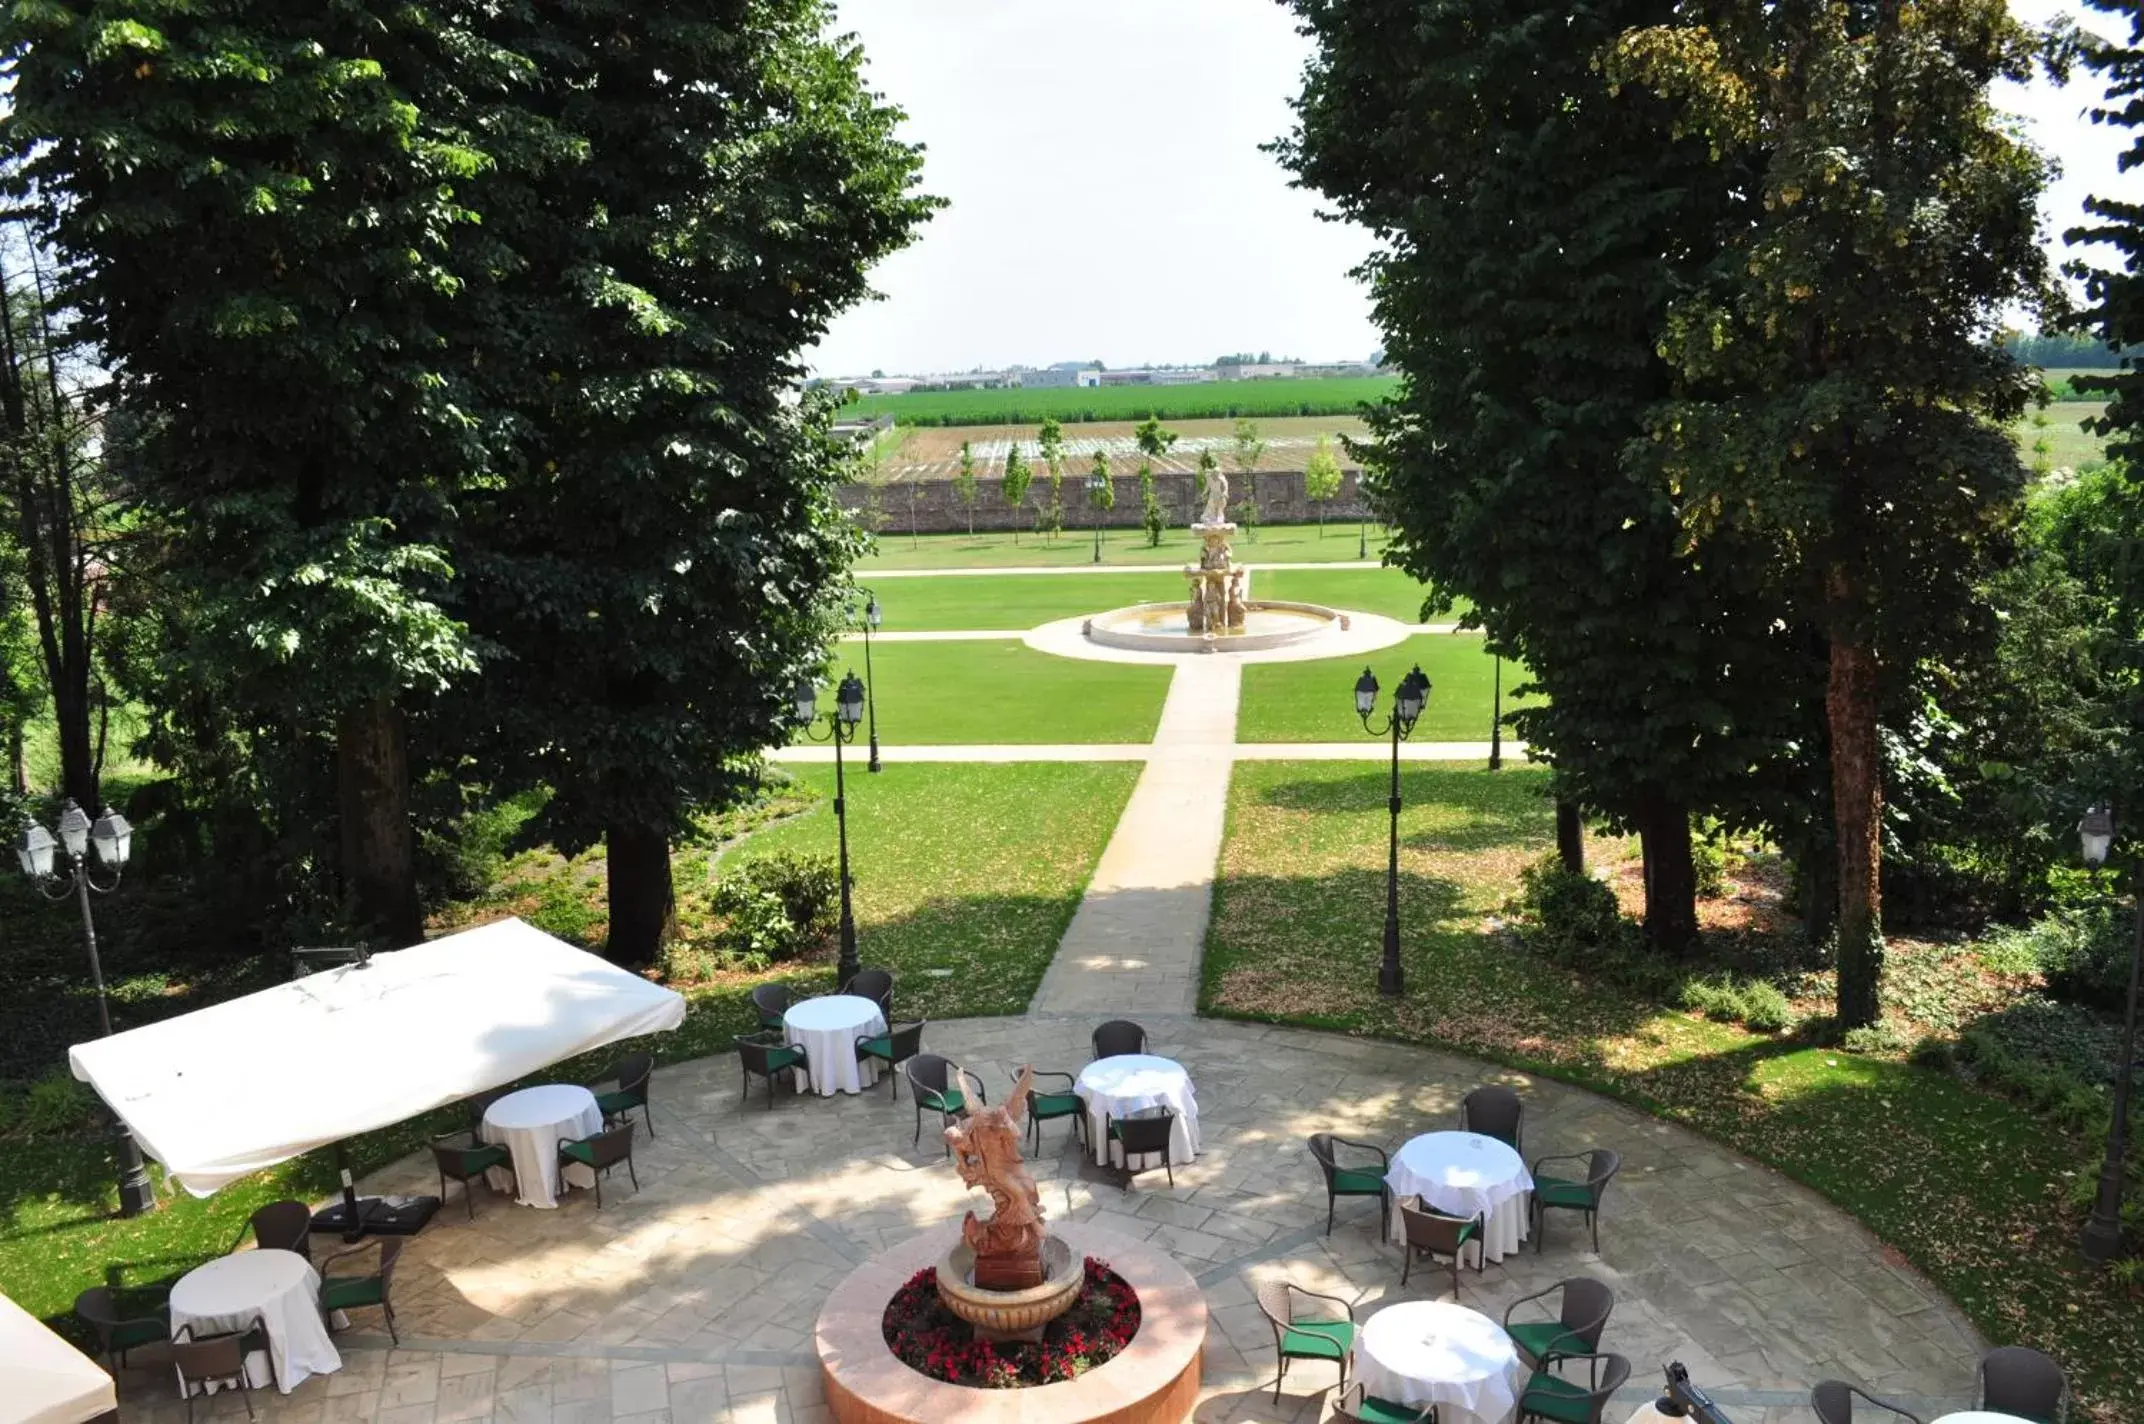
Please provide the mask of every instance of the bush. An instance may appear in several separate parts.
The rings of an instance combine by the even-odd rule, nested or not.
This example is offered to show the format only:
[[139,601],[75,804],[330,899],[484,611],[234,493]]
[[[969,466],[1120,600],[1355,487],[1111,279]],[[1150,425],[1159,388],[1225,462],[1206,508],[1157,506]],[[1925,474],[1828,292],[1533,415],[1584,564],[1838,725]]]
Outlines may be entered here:
[[75,1132],[87,1125],[98,1106],[98,1101],[91,1089],[74,1078],[68,1070],[62,1068],[31,1084],[20,1105],[19,1126],[31,1136],[58,1135]]
[[1847,1030],[1840,1044],[1845,1051],[1856,1054],[1881,1056],[1899,1053],[1907,1047],[1900,1034],[1886,1022]]
[[1712,835],[1693,838],[1692,853],[1695,889],[1698,898],[1716,899],[1725,893],[1729,852],[1724,840]]
[[823,854],[780,852],[742,861],[718,880],[710,897],[710,907],[724,922],[717,941],[718,951],[740,967],[755,968],[798,958],[821,944],[834,926],[840,886],[837,861]]
[[1743,993],[1744,1012],[1743,1021],[1751,1030],[1774,1033],[1784,1031],[1792,1021],[1792,1013],[1786,995],[1776,986],[1766,981],[1753,981],[1745,986]]
[[2130,917],[2117,903],[2103,902],[2055,910],[2022,928],[2000,930],[1986,937],[1980,946],[1983,959],[1999,971],[2015,972],[2028,966],[2043,975],[2050,996],[2064,1001],[2118,1012],[2126,999],[2130,954]]
[[1715,979],[1691,978],[1682,985],[1680,999],[1681,1006],[1722,1022],[1739,1022],[1758,1032],[1780,1032],[1789,1026],[1792,1016],[1786,996],[1776,986],[1761,980],[1739,982],[1731,975],[1722,975]]
[[1517,907],[1522,931],[1530,947],[1549,959],[1650,997],[1673,1002],[1681,991],[1684,974],[1679,966],[1648,948],[1640,927],[1622,915],[1612,889],[1588,875],[1570,873],[1552,853],[1523,870]]

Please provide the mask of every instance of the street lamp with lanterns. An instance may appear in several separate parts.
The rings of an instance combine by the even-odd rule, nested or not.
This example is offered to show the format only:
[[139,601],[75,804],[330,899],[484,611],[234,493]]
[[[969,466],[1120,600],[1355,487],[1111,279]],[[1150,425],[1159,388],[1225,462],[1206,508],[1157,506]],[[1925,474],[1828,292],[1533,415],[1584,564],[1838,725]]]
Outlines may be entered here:
[[[2144,865],[2140,865],[2132,878],[2138,900],[2120,1053],[2116,1066],[2108,1144],[2094,1207],[2081,1236],[2080,1248],[2086,1259],[2101,1265],[2112,1261],[2120,1254],[2122,1243],[2121,1214],[2127,1146],[2130,1092],[2136,1068],[2136,1042],[2140,981],[2144,976]],[[2078,826],[2083,860],[2094,868],[2106,863],[2114,841],[2115,825],[2110,809],[2097,805],[2086,812]]]
[[1390,826],[1386,907],[1383,934],[1383,954],[1379,976],[1379,992],[1395,998],[1404,991],[1404,977],[1400,954],[1398,874],[1399,819],[1401,808],[1399,758],[1399,743],[1408,737],[1426,706],[1432,687],[1431,681],[1417,665],[1400,680],[1391,709],[1381,727],[1372,724],[1380,685],[1367,666],[1354,687],[1355,709],[1366,731],[1375,736],[1391,737],[1390,791],[1389,800]]
[[841,750],[844,743],[854,740],[858,724],[865,718],[865,684],[850,670],[836,689],[835,706],[824,714],[827,731],[823,737],[811,729],[819,719],[816,687],[810,679],[800,679],[793,692],[793,718],[801,730],[812,740],[834,743],[836,776],[835,810],[839,851],[840,913],[839,925],[840,953],[836,982],[846,984],[861,970],[852,907],[846,827],[845,783]]
[[[34,820],[26,822],[15,847],[21,869],[46,899],[56,902],[72,896],[78,900],[103,1037],[112,1035],[106,986],[101,969],[91,905],[91,893],[104,894],[116,889],[131,851],[132,829],[124,817],[107,807],[94,823],[75,801],[69,799],[58,821],[58,837]],[[139,1147],[123,1119],[119,1122],[120,1207],[122,1215],[131,1217],[155,1209],[157,1202]],[[94,865],[110,872],[110,884],[97,884]]]
[[1085,484],[1090,509],[1093,535],[1093,547],[1092,562],[1098,565],[1101,561],[1101,519],[1104,508],[1104,497],[1110,486],[1109,478],[1099,473],[1092,473],[1087,476]]
[[[866,597],[867,601],[862,611],[862,619],[866,658],[865,686],[876,684],[872,666],[872,635],[882,623],[882,610],[873,590],[859,589]],[[875,698],[868,705],[868,772],[875,774],[882,770],[879,742],[876,731]]]
[[1492,725],[1492,733],[1488,769],[1492,771],[1500,771],[1502,763],[1501,733],[1501,654],[1494,654]]

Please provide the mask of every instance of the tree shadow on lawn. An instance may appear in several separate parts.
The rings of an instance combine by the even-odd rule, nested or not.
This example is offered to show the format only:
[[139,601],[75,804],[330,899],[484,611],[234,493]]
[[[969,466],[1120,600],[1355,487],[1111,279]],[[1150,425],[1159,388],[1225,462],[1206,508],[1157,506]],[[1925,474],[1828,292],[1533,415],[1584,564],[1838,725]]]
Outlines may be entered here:
[[[1553,807],[1546,795],[1546,777],[1527,771],[1489,773],[1485,767],[1453,768],[1415,763],[1401,764],[1402,845],[1412,849],[1466,853],[1502,848],[1526,849],[1553,842]],[[1391,793],[1389,768],[1382,766],[1358,773],[1281,782],[1257,789],[1258,802],[1287,811],[1383,816]],[[1428,812],[1438,824],[1409,828],[1409,819],[1418,820]]]

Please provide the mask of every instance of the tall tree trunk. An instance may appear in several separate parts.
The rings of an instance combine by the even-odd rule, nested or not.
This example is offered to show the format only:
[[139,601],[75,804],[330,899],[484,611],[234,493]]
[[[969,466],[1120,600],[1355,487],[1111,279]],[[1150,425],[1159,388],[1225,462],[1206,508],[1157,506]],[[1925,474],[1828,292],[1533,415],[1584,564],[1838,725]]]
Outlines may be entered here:
[[1880,1014],[1880,981],[1884,958],[1880,899],[1882,786],[1878,718],[1878,665],[1869,646],[1835,633],[1831,641],[1826,707],[1831,747],[1832,790],[1836,831],[1838,1020],[1843,1029],[1874,1025]]
[[398,948],[423,940],[423,924],[416,883],[405,722],[401,709],[384,695],[344,714],[338,724],[337,756],[340,844],[346,883],[357,912]]
[[91,704],[85,666],[62,666],[50,682],[61,761],[61,791],[95,817],[98,812],[98,787]]
[[1677,958],[1687,956],[1695,947],[1697,937],[1695,868],[1691,844],[1689,808],[1656,787],[1640,791],[1637,816],[1640,833],[1646,898],[1645,930],[1649,939],[1658,950]]
[[608,958],[622,965],[647,965],[656,961],[672,927],[675,905],[671,863],[666,833],[639,826],[612,824],[606,832],[609,921]]
[[9,784],[17,797],[27,795],[29,789],[25,739],[20,725],[9,728],[5,750],[8,767]]
[[1557,846],[1562,868],[1570,874],[1583,874],[1585,870],[1583,821],[1578,804],[1560,797],[1555,803],[1556,835]]

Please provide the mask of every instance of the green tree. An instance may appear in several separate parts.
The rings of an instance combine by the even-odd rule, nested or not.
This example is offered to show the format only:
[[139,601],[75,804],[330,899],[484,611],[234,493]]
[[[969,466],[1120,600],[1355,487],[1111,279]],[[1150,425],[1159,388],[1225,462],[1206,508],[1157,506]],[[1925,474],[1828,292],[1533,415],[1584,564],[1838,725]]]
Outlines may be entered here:
[[972,538],[974,530],[973,520],[978,491],[975,462],[971,442],[963,440],[960,454],[958,471],[952,485],[954,500],[966,510],[968,530]]
[[1255,421],[1240,417],[1235,423],[1233,434],[1232,456],[1245,485],[1238,507],[1243,522],[1249,527],[1250,537],[1255,543],[1260,512],[1256,488],[1256,470],[1267,446]]
[[1306,462],[1304,473],[1304,489],[1306,498],[1319,508],[1319,537],[1322,538],[1327,503],[1339,493],[1342,481],[1342,471],[1324,436],[1320,436],[1312,453]]
[[1773,7],[1756,0],[1725,0],[1623,38],[1608,65],[1611,79],[1663,95],[1718,154],[1721,171],[1752,174],[1764,203],[1720,248],[1703,279],[1671,306],[1659,340],[1679,379],[1636,457],[1656,464],[1679,499],[1687,547],[1702,557],[1719,534],[1770,544],[1781,600],[1813,610],[1829,650],[1826,713],[1838,871],[1838,1012],[1845,1027],[1873,1024],[1880,1014],[1884,706],[1923,659],[1950,639],[2016,517],[2026,474],[2007,432],[2038,390],[2035,376],[1993,339],[2009,306],[2052,304],[2035,218],[2048,167],[1997,110],[1989,92],[1996,79],[2029,79],[2037,43],[1998,0],[1939,5],[1889,0],[1869,6]]
[[792,687],[820,675],[829,642],[843,622],[846,571],[862,544],[835,499],[852,455],[831,434],[832,398],[791,399],[809,349],[835,314],[867,296],[866,268],[907,241],[936,204],[916,192],[921,152],[898,138],[899,113],[871,95],[854,44],[825,38],[832,13],[817,0],[765,0],[742,25],[720,4],[595,3],[505,12],[501,29],[517,51],[547,57],[531,115],[548,130],[552,164],[493,175],[480,190],[487,234],[519,259],[503,298],[524,336],[514,347],[483,352],[490,399],[509,409],[499,482],[464,498],[470,627],[501,655],[455,707],[462,736],[512,788],[550,788],[537,826],[568,851],[602,840],[608,849],[610,956],[643,963],[657,955],[675,904],[668,846],[702,812],[732,805],[757,779],[759,749],[786,740]]
[[4,141],[62,270],[54,305],[73,311],[116,374],[117,395],[145,420],[134,491],[155,521],[176,602],[194,618],[188,649],[197,687],[218,689],[213,715],[332,741],[337,759],[341,872],[357,912],[399,943],[421,937],[409,812],[408,718],[477,665],[462,623],[445,608],[453,573],[444,548],[457,492],[486,471],[485,412],[447,335],[486,315],[454,246],[471,219],[466,186],[492,159],[474,140],[482,104],[516,69],[459,9],[403,4],[288,5],[242,0],[212,7],[128,8],[61,1],[8,11],[0,30],[13,101]]
[[1149,547],[1157,547],[1167,526],[1165,511],[1159,501],[1154,478],[1153,461],[1166,455],[1179,439],[1178,433],[1164,428],[1158,417],[1150,416],[1136,427],[1135,440],[1144,457],[1139,472],[1142,507],[1142,525],[1147,535]]
[[1041,520],[1042,526],[1053,540],[1063,529],[1062,479],[1065,449],[1061,424],[1054,415],[1045,415],[1038,429],[1038,447],[1046,467],[1048,482],[1048,507]]
[[1741,825],[1770,824],[1791,844],[1807,811],[1807,769],[1792,752],[1807,739],[1812,680],[1806,627],[1759,592],[1754,568],[1720,552],[1699,561],[1681,557],[1675,498],[1664,482],[1624,476],[1624,452],[1672,381],[1654,338],[1672,296],[1741,214],[1734,186],[1699,142],[1674,140],[1666,105],[1601,83],[1596,59],[1625,30],[1671,16],[1672,0],[1591,0],[1492,5],[1482,0],[1293,0],[1316,48],[1297,107],[1300,127],[1278,150],[1300,179],[1378,239],[1366,271],[1397,394],[1370,410],[1361,489],[1392,538],[1385,557],[1429,586],[1429,608],[1466,598],[1493,651],[1524,662],[1547,697],[1513,719],[1535,754],[1553,763],[1558,796],[1642,837],[1648,935],[1668,952],[1686,952],[1696,937],[1692,807]]
[[[1000,485],[1001,498],[1006,505],[1016,510],[1023,506],[1032,478],[1032,469],[1022,452],[1020,440],[1016,437],[1010,441]],[[1014,542],[1018,542],[1017,519],[1013,525]]]

